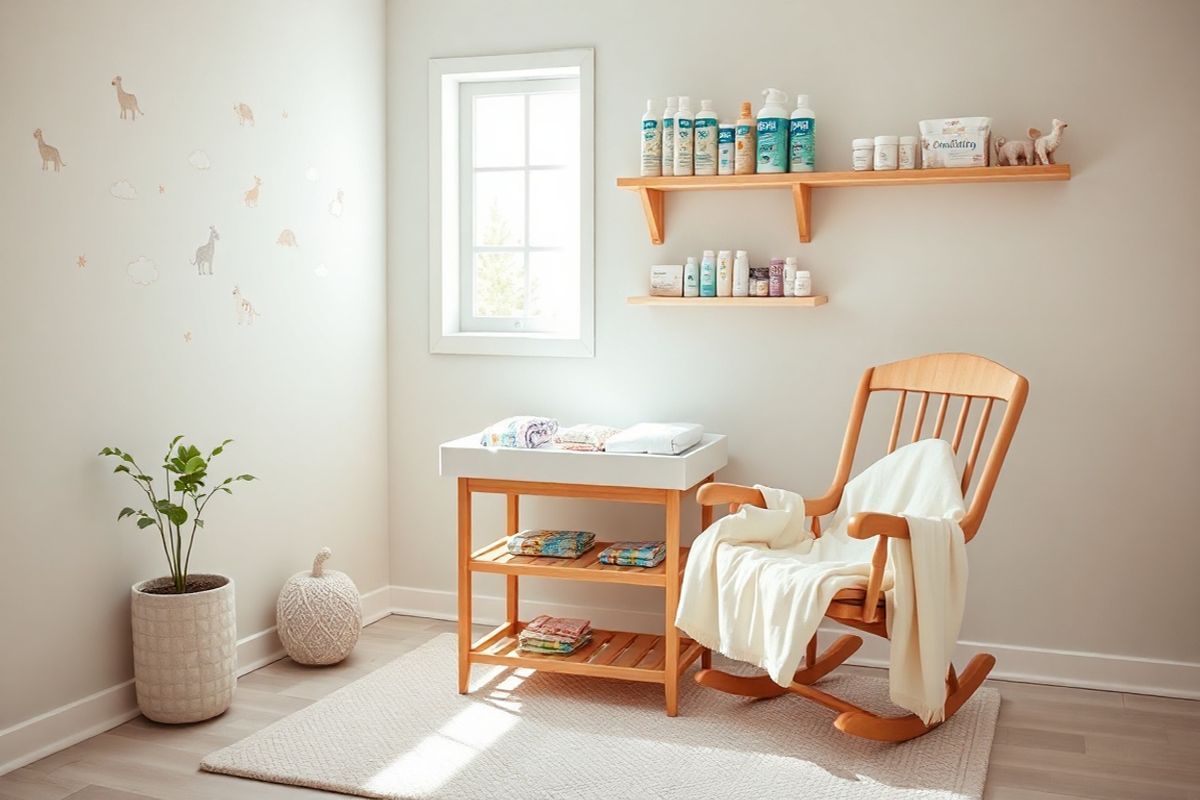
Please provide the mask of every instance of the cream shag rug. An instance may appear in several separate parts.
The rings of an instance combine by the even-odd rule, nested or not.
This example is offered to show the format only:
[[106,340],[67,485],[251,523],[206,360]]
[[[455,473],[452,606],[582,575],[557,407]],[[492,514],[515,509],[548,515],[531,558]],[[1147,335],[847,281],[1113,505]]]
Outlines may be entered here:
[[[949,722],[922,738],[900,745],[878,744],[842,734],[831,725],[835,714],[795,696],[756,702],[703,688],[687,677],[681,684],[680,717],[669,718],[663,713],[662,686],[475,666],[472,695],[460,696],[455,692],[456,644],[453,634],[444,635],[240,742],[205,757],[203,770],[376,798],[451,798],[458,800],[561,798],[720,798],[730,800],[773,798],[932,798],[981,798],[999,706],[999,692],[984,687]],[[887,702],[887,681],[858,675],[827,676],[820,684],[869,709],[899,713]]]

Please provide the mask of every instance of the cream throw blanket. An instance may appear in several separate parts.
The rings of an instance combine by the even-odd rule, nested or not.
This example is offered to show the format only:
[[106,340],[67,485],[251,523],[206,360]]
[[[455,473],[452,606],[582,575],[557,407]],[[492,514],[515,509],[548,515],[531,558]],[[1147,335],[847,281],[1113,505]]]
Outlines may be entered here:
[[675,625],[701,644],[736,659],[764,668],[775,682],[787,686],[834,595],[841,589],[866,587],[875,539],[855,540],[845,535],[849,518],[857,512],[871,511],[902,515],[908,520],[911,541],[889,539],[888,564],[883,584],[891,642],[890,695],[893,702],[933,724],[944,719],[945,678],[961,624],[968,575],[963,532],[958,524],[965,511],[950,445],[942,439],[927,439],[899,448],[849,481],[828,530],[815,540],[805,525],[804,499],[792,492],[759,486],[768,508],[748,506],[717,521],[694,541],[687,563]]

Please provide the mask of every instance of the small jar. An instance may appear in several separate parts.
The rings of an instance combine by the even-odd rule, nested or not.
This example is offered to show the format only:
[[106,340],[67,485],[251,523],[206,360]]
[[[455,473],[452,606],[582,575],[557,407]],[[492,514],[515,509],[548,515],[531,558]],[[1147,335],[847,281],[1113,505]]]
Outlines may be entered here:
[[750,296],[761,297],[765,297],[769,296],[769,267],[752,267],[750,271]]
[[899,136],[898,153],[898,168],[902,170],[916,168],[917,141],[917,137],[913,136]]
[[874,151],[874,140],[870,138],[858,138],[852,140],[852,165],[854,171],[869,171],[873,169]]
[[768,275],[768,292],[770,297],[782,297],[784,294],[783,287],[785,263],[783,259],[771,259]]
[[811,272],[807,270],[798,270],[795,275],[794,296],[799,297],[804,297],[811,296],[812,292]]
[[897,166],[899,136],[875,136],[874,141],[874,170],[878,171],[885,170],[895,170]]

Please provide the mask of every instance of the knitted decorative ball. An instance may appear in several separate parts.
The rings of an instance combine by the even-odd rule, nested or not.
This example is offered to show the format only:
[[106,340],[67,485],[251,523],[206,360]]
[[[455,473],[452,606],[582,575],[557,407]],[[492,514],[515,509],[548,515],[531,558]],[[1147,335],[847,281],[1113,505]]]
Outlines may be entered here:
[[316,554],[311,572],[298,572],[285,583],[277,602],[277,622],[278,634],[289,656],[298,663],[309,665],[327,665],[339,662],[349,655],[359,638],[362,617],[359,592],[351,579],[343,573],[324,569],[323,564],[333,553],[326,546]]

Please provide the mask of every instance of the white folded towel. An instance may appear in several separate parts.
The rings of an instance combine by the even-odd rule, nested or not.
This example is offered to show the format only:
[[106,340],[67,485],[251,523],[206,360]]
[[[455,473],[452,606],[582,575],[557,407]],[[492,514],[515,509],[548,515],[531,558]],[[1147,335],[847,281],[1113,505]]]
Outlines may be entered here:
[[697,424],[685,423],[639,423],[607,439],[604,445],[605,452],[616,453],[644,453],[664,455],[679,455],[699,442],[703,436],[703,427]]

